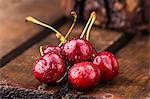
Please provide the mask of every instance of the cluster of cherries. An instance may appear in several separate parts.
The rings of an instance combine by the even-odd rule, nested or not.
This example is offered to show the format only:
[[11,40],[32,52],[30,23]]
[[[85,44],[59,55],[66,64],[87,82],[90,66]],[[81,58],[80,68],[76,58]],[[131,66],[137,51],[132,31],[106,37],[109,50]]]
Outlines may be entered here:
[[[39,21],[32,17],[27,17],[26,20],[33,23],[38,24],[51,29],[52,30],[56,32],[56,37],[62,42],[57,46],[52,46],[48,45],[48,46],[43,48],[41,45],[40,49],[41,57],[34,62],[33,72],[35,76],[41,83],[48,84],[57,83],[61,81],[67,73],[66,71],[68,71],[68,78],[71,84],[75,87],[81,89],[87,89],[92,88],[98,84],[100,82],[107,82],[113,80],[119,73],[119,65],[115,56],[110,52],[105,52],[107,51],[101,52],[96,52],[95,48],[93,47],[89,41],[89,34],[92,26],[96,18],[96,13],[92,12],[88,21],[84,29],[79,38],[74,38],[71,40],[66,41],[69,34],[70,34],[75,24],[77,17],[76,13],[73,10],[71,13],[74,17],[74,21],[71,27],[65,37],[58,31],[50,26],[43,23]],[[84,38],[85,33],[86,37]]]

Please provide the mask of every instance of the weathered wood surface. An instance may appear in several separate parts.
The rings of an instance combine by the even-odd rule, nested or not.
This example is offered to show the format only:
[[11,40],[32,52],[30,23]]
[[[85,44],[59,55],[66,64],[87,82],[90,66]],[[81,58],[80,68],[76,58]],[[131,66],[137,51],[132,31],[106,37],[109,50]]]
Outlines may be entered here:
[[[18,87],[29,89],[33,89],[33,90],[37,89],[40,84],[34,77],[33,73],[32,72],[32,66],[34,61],[40,56],[39,51],[39,46],[41,45],[45,45],[49,44],[52,45],[56,45],[60,42],[56,39],[55,34],[51,34],[51,35],[47,37],[47,38],[36,44],[32,47],[27,50],[22,54],[13,60],[5,66],[0,69],[0,84],[3,85],[6,83],[11,84],[11,86],[16,87],[20,86]],[[103,50],[107,48],[113,44],[124,35],[122,33],[114,32],[106,30],[99,29],[98,27],[93,27],[91,33],[91,39],[92,43],[96,48],[98,50]],[[75,28],[71,34],[69,38],[70,39],[73,37],[78,37],[79,35],[79,33],[81,33],[84,27],[84,25],[80,23],[75,26]],[[62,86],[66,84],[64,83],[61,85],[51,85],[45,90],[49,90],[48,93],[57,93],[57,91],[61,90],[60,86]],[[69,22],[70,23],[65,23],[60,29],[60,31],[64,34],[67,32],[70,27],[71,23]]]
[[144,36],[140,35],[141,36],[138,36],[127,46],[120,51],[119,52],[118,54],[120,66],[121,66],[120,70],[120,74],[118,78],[116,80],[117,84],[121,86],[118,87],[118,89],[116,92],[128,97],[135,98],[150,98],[150,86],[148,86],[150,82],[149,68],[150,64],[150,50],[149,39],[149,35]]
[[47,22],[52,23],[62,16],[61,11],[59,7],[59,0],[12,0],[0,0],[0,25],[1,23],[0,30],[0,59],[8,53],[27,40],[36,34],[43,29],[42,27],[28,23],[25,23],[25,17],[30,15],[35,17],[45,22]]
[[[66,99],[68,97],[79,97],[77,98],[85,97],[89,97],[94,96],[99,99],[103,98],[114,99],[149,99],[150,97],[150,79],[149,70],[150,60],[149,62],[150,57],[150,53],[149,36],[140,36],[142,35],[135,37],[131,42],[117,53],[117,56],[119,60],[120,66],[120,73],[118,77],[113,81],[107,84],[100,84],[94,89],[90,91],[83,93],[76,90],[74,90],[66,95]],[[82,95],[77,95],[77,93],[81,94]]]

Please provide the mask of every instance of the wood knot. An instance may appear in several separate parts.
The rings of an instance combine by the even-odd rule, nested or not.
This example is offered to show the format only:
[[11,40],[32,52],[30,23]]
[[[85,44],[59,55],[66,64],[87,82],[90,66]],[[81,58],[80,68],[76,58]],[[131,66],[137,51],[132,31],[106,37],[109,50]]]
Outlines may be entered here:
[[105,95],[104,93],[103,99],[112,99],[113,98],[113,94],[107,93]]

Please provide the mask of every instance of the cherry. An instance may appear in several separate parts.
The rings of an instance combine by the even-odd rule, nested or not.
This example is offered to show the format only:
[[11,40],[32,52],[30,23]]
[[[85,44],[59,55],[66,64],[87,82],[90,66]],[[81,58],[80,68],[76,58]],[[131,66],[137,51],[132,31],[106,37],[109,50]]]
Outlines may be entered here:
[[[89,41],[88,42],[89,38],[89,33],[91,29],[91,27],[94,22],[96,18],[96,13],[94,12],[92,12],[90,17],[81,35],[80,34],[80,38],[75,38],[71,40],[66,42],[62,47],[62,55],[63,55],[65,59],[68,64],[69,65],[71,66],[76,63],[86,61],[91,61],[91,60],[95,54],[96,52],[96,51]],[[85,33],[87,28],[88,28],[87,32],[86,39],[82,39]],[[89,29],[88,27],[89,24]]]
[[43,53],[43,54],[52,53],[50,52],[54,53],[61,54],[61,48],[58,46],[51,46],[49,45],[43,48],[41,45],[41,49]]
[[96,56],[93,62],[95,64],[98,66],[101,72],[101,81],[103,82],[107,82],[113,80],[119,73],[119,65],[116,57],[110,52],[109,52],[103,51],[105,52],[99,52]]
[[94,64],[91,62],[80,62],[82,63],[77,63],[75,64],[69,69],[68,74],[68,78],[71,84],[75,87],[81,89],[87,89],[92,88],[97,85],[100,79],[100,71],[98,67]]
[[36,61],[34,64],[33,68],[33,72],[36,78],[42,83],[46,84],[55,83],[62,78],[65,73],[66,69],[66,67],[65,62],[60,54],[52,53],[48,53],[42,56],[37,60]]
[[62,47],[62,54],[68,64],[69,65],[71,66],[75,63],[86,61],[91,61],[91,57],[92,59],[94,52],[95,54],[94,50],[95,51],[93,46],[91,45],[89,41],[82,39],[73,39],[71,40],[66,42]]

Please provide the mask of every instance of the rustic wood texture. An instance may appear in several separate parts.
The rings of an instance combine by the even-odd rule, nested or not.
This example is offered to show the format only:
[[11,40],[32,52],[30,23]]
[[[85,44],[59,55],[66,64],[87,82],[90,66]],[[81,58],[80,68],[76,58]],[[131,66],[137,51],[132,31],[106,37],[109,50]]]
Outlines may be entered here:
[[[121,68],[120,69],[120,74],[118,78],[115,80],[119,83],[116,84],[120,85],[120,86],[116,92],[119,92],[125,96],[132,98],[136,98],[140,97],[145,98],[150,98],[150,86],[148,86],[150,80],[149,71],[149,67],[150,63],[149,58],[150,60],[150,54],[149,50],[150,48],[149,41],[149,37],[148,35],[144,36],[140,35],[141,36],[138,36],[126,47],[119,52],[118,55]],[[123,81],[125,82],[121,82],[121,80]]]
[[44,28],[28,23],[25,23],[25,17],[31,15],[29,16],[33,16],[45,22],[53,23],[55,21],[62,16],[61,11],[59,7],[59,0],[20,0],[12,0],[14,1],[8,0],[0,0],[0,25],[1,23],[0,30],[0,58],[1,58],[21,44],[36,34]]
[[150,53],[149,51],[150,47],[149,42],[149,38],[146,34],[146,36],[140,36],[142,35],[135,37],[133,41],[132,41],[126,46],[117,53],[117,56],[119,60],[120,66],[120,73],[118,77],[113,81],[109,83],[105,84],[100,84],[94,89],[87,92],[79,92],[76,90],[74,90],[66,95],[66,99],[68,97],[79,97],[77,98],[86,97],[90,97],[92,96],[97,98],[98,99],[107,99],[105,98],[112,99],[149,99],[150,97],[150,83],[149,68],[150,60],[149,62],[150,57]]
[[[4,83],[8,83],[8,85],[10,81],[11,85],[11,86],[24,88],[29,89],[37,89],[40,84],[40,82],[36,80],[32,72],[32,66],[34,61],[39,57],[40,57],[39,50],[39,46],[42,45],[49,45],[47,44],[53,45],[57,45],[59,42],[55,36],[55,34],[52,34],[37,44],[27,50],[22,54],[13,60],[5,66],[0,69],[0,84],[3,85]],[[122,33],[99,29],[98,27],[93,27],[91,33],[91,39],[92,43],[96,48],[98,50],[104,50],[115,42],[122,37]],[[73,37],[78,37],[79,35],[82,31],[85,25],[80,23],[76,25],[73,31],[69,37],[70,40]],[[60,31],[64,34],[68,31],[72,23],[68,22],[60,28]],[[45,90],[49,90],[49,93],[53,93],[58,91],[59,90],[59,86],[57,85],[51,85]],[[13,82],[15,83],[12,83]]]

